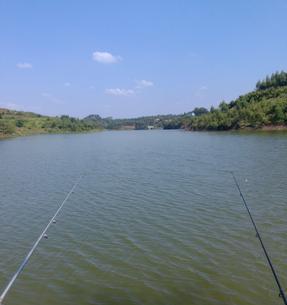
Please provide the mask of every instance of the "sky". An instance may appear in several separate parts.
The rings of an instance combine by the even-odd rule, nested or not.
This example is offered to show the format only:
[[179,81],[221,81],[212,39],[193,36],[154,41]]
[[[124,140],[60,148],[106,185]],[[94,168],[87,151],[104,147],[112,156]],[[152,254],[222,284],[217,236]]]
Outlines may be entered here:
[[278,70],[287,70],[287,0],[263,0],[144,0],[107,0],[103,1],[93,0],[0,0],[0,107],[34,112],[50,115],[67,115],[81,117],[91,114],[98,114],[104,117],[111,116],[115,118],[134,117],[146,115],[190,112],[196,107],[205,107],[216,106],[223,100],[228,102],[249,91],[253,90],[257,81]]

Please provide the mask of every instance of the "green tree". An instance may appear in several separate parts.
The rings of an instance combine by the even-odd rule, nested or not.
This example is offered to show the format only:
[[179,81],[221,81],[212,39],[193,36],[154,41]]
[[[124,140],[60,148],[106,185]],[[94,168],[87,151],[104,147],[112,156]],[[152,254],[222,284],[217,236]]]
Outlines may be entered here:
[[13,134],[15,132],[16,128],[15,122],[11,120],[10,121],[8,120],[1,119],[0,122],[0,133],[10,135],[8,134]]
[[200,116],[208,113],[208,110],[206,108],[202,107],[197,107],[191,112],[196,116]]
[[275,104],[277,105],[273,105],[271,111],[271,120],[273,124],[284,124],[286,116],[281,105],[279,104]]

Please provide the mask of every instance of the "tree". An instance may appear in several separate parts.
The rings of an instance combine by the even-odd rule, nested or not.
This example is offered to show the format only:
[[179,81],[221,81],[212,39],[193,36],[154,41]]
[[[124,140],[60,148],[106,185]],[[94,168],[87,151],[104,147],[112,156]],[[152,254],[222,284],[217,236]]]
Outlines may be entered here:
[[271,75],[271,77],[267,76],[266,76],[265,80],[261,81],[258,81],[256,84],[256,89],[259,90],[264,90],[272,87],[277,88],[275,87],[287,86],[287,73],[283,71],[279,72],[276,72]]
[[273,124],[284,124],[285,119],[286,117],[282,107],[280,104],[276,104],[272,106],[271,110],[272,116],[272,120],[271,118]]
[[227,112],[229,108],[228,104],[223,100],[219,105],[219,109],[223,112]]
[[16,129],[16,125],[15,125],[14,121],[12,121],[1,119],[0,122],[0,135],[1,133],[4,134],[12,134],[14,133]]
[[197,107],[191,112],[196,116],[200,116],[208,113],[209,112],[206,108],[202,107]]
[[24,121],[22,120],[17,120],[16,123],[16,127],[20,128],[24,126]]

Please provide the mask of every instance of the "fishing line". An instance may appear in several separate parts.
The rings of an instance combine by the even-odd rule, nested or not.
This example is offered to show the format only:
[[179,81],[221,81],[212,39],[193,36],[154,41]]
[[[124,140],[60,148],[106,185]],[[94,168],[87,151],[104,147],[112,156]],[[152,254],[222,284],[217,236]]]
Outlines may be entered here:
[[[0,305],[2,304],[6,296],[16,280],[21,273],[28,262],[33,253],[39,244],[42,238],[47,238],[46,232],[47,232],[51,224],[54,223],[57,216],[73,192],[80,182],[84,176],[80,176],[80,177],[73,186],[51,219],[34,244],[13,276],[0,296]],[[233,171],[221,170],[219,171],[223,172],[227,172],[232,175],[235,184],[239,192],[241,198],[243,202],[256,233],[256,236],[259,240],[265,256],[279,290],[279,295],[282,299],[285,305],[287,305],[287,301],[286,296],[282,288],[280,281],[272,263],[271,259],[264,244],[259,231],[249,208],[247,201],[246,201],[236,177]],[[135,253],[131,253],[129,258],[133,257]],[[143,279],[146,281],[154,281],[151,279]],[[172,278],[177,281],[181,279],[178,278]]]
[[235,175],[233,171],[230,171],[231,174],[234,180],[236,186],[239,192],[241,198],[247,211],[251,221],[256,233],[256,236],[259,240],[265,256],[268,262],[270,268],[279,290],[279,295],[282,299],[285,305],[287,305],[287,301],[286,296],[282,288],[280,281],[272,263],[271,259],[264,244],[259,231],[255,222],[252,215],[247,202],[242,192],[239,184]]
[[9,282],[0,296],[0,305],[3,304],[3,301],[14,283],[23,270],[35,250],[43,237],[47,239],[47,237],[46,233],[52,223],[55,223],[56,220],[55,220],[57,216],[71,195],[82,179],[84,175],[81,175],[79,179],[75,182],[73,186],[62,202],[57,210],[47,225],[33,245],[31,249],[28,253],[19,267]]

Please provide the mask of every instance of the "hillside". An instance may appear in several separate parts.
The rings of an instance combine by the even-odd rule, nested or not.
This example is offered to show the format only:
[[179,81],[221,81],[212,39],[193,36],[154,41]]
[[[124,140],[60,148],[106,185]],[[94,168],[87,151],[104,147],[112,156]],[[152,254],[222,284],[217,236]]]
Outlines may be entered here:
[[[278,73],[278,72],[269,77],[268,75],[264,81],[259,81],[256,85],[256,90],[240,97],[229,103],[221,102],[218,108],[211,107],[211,109],[204,114],[196,115],[188,118],[182,117],[180,121],[180,127],[190,130],[228,130],[235,129],[258,128],[287,128],[287,73],[283,72]],[[174,127],[178,126],[178,120],[170,123],[174,123]]]
[[148,129],[157,129],[164,128],[169,122],[174,121],[180,119],[183,115],[174,115],[170,114],[168,115],[163,115],[145,116],[136,118],[114,119],[110,117],[106,118],[102,118],[98,115],[90,115],[83,119],[85,120],[83,121],[91,123],[96,122],[101,126],[106,129],[112,130],[127,129],[141,130]]
[[183,128],[187,130],[227,130],[265,128],[279,128],[277,129],[287,128],[287,73],[283,72],[278,72],[266,77],[263,81],[257,82],[255,90],[240,97],[229,103],[221,102],[217,108],[211,107],[210,111],[203,107],[197,107],[193,111],[179,115],[158,115],[124,119],[102,118],[96,114],[90,115],[83,119],[74,118],[65,115],[58,117],[43,116],[35,113],[10,110],[6,109],[0,109],[0,138],[41,133],[58,133],[85,132],[103,129],[108,129],[112,130],[119,129],[155,129],[159,128],[168,129],[176,129]]
[[161,115],[122,119],[114,119],[110,117],[106,118],[101,118],[98,114],[90,115],[83,119],[79,119],[71,117],[65,115],[58,117],[43,116],[43,115],[27,112],[4,109],[0,109],[0,138],[25,135],[47,133],[61,133],[80,132],[84,132],[107,129],[107,130],[134,129],[138,130],[152,128],[162,128],[169,122],[182,117],[179,115]]
[[12,136],[17,136],[33,134],[48,133],[59,133],[80,132],[84,132],[101,129],[101,126],[95,122],[87,122],[83,120],[78,119],[67,116],[55,117],[44,116],[37,114],[29,112],[16,111],[12,110],[4,109],[0,109],[0,138]]

